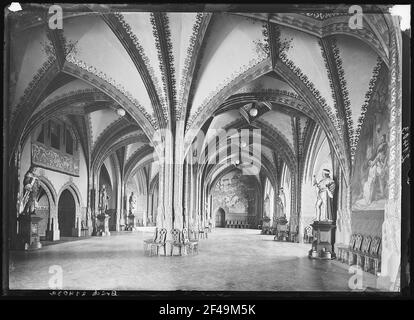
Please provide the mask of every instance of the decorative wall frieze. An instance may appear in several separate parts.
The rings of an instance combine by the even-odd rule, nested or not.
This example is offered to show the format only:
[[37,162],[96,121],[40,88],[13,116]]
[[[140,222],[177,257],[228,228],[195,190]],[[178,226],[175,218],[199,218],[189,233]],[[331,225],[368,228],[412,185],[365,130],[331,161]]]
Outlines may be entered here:
[[44,168],[51,170],[69,174],[72,175],[79,176],[79,156],[74,156],[68,155],[61,152],[52,148],[46,146],[40,143],[32,143],[31,150],[31,154],[32,164]]
[[71,54],[69,54],[66,58],[67,61],[75,65],[84,70],[93,74],[99,78],[103,80],[114,87],[124,95],[143,115],[151,124],[154,128],[158,128],[158,123],[154,116],[148,113],[144,107],[140,104],[138,100],[134,98],[130,92],[125,89],[125,88],[103,72],[94,67],[87,64],[81,60],[78,59]]

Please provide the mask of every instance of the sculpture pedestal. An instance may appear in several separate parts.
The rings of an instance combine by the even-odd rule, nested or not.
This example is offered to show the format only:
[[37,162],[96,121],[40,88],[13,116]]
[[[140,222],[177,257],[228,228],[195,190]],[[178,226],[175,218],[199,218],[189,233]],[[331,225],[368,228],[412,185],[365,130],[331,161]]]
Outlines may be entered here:
[[288,220],[284,217],[280,217],[276,219],[276,234],[274,238],[275,241],[287,241],[288,239],[288,230],[287,226]]
[[285,224],[277,224],[276,229],[276,234],[274,238],[275,241],[287,241],[288,239],[288,232],[287,225]]
[[311,226],[313,227],[315,240],[313,241],[311,250],[309,252],[309,258],[314,259],[321,259],[328,260],[335,259],[336,255],[333,248],[333,233],[336,226],[333,222],[327,221],[315,221]]
[[126,228],[126,231],[132,231],[136,230],[135,224],[136,226],[136,219],[134,214],[133,216],[132,212],[128,217],[128,224]]
[[99,215],[97,218],[97,229],[96,236],[110,236],[109,226],[109,222],[110,216],[106,214],[104,215]]
[[39,222],[43,219],[35,215],[26,215],[22,214],[18,217],[19,225],[19,232],[20,248],[26,250],[36,250],[42,248],[42,244],[40,242],[40,236],[38,231],[39,229]]

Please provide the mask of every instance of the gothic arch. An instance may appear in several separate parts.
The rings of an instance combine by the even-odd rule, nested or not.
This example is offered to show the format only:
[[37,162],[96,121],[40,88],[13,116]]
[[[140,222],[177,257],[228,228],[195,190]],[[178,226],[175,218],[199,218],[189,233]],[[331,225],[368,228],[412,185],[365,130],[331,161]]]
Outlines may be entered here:
[[75,200],[76,206],[76,214],[77,216],[81,214],[80,209],[83,203],[80,191],[79,190],[75,183],[71,181],[67,181],[60,189],[57,199],[59,199],[63,191],[67,189],[71,193]]

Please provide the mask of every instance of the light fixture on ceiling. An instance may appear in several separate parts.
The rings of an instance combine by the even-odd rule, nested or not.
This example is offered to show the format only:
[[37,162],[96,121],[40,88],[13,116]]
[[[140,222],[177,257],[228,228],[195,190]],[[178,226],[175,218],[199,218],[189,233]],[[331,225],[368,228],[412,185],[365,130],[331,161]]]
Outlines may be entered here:
[[241,145],[242,148],[246,148],[247,144],[244,140],[243,142],[242,140]]
[[256,117],[258,113],[258,110],[254,107],[249,110],[249,113],[252,117]]
[[236,166],[240,164],[240,160],[238,158],[236,161],[235,159],[235,164]]
[[122,108],[118,108],[116,111],[118,115],[122,117],[125,116],[126,113],[124,109]]

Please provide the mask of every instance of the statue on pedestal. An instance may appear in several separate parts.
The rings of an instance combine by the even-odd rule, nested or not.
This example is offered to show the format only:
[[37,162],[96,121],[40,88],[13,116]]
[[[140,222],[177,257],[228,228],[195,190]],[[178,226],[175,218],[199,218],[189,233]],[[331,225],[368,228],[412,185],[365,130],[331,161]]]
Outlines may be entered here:
[[106,187],[105,185],[102,185],[101,189],[99,192],[99,201],[98,205],[99,211],[99,215],[95,218],[97,218],[96,223],[96,235],[101,236],[108,236],[110,235],[109,228],[109,221],[110,217],[107,213],[108,207],[108,201],[110,197],[107,192]]
[[135,212],[136,206],[136,198],[133,192],[131,192],[131,194],[129,198],[129,214],[133,214],[134,210]]
[[104,185],[102,185],[101,189],[99,192],[99,211],[101,215],[105,215],[108,208],[108,201],[110,198],[110,197],[107,192],[105,183]]
[[282,200],[281,195],[280,192],[276,200],[276,204],[277,208],[276,209],[277,215],[278,217],[282,217],[285,216],[285,213],[283,199]]
[[317,195],[316,208],[316,221],[328,221],[332,222],[334,218],[333,215],[333,209],[332,204],[335,188],[335,184],[334,180],[330,176],[330,171],[324,168],[322,174],[322,179],[318,182],[315,175],[313,177],[313,185],[317,187],[318,191]]
[[128,220],[127,229],[128,231],[132,231],[135,230],[135,217],[134,212],[136,208],[136,198],[133,192],[131,192],[131,194],[129,198],[129,214],[127,218]]
[[36,167],[32,166],[25,175],[23,182],[24,187],[23,188],[23,195],[20,202],[20,208],[19,213],[29,215],[34,215],[37,203],[37,198],[36,200],[38,188],[38,179],[36,175]]
[[43,246],[40,241],[39,228],[39,222],[43,218],[36,216],[37,199],[39,186],[38,183],[38,178],[35,173],[36,171],[36,167],[32,166],[25,175],[23,182],[23,197],[20,199],[19,208],[20,213],[18,218],[19,224],[19,235],[21,248],[27,250],[39,249]]

